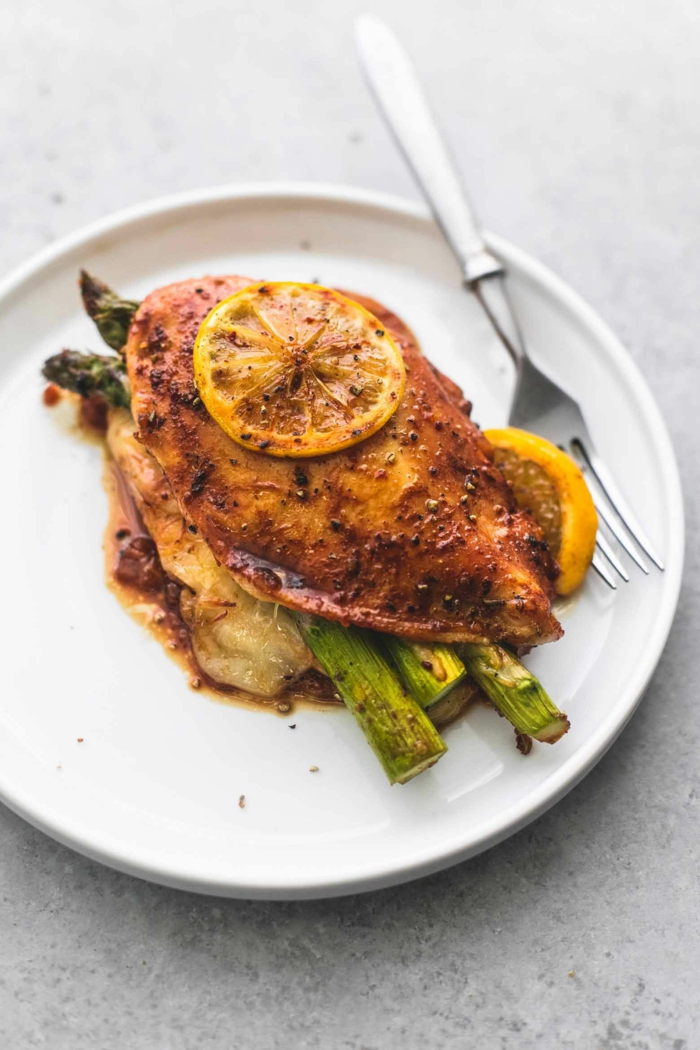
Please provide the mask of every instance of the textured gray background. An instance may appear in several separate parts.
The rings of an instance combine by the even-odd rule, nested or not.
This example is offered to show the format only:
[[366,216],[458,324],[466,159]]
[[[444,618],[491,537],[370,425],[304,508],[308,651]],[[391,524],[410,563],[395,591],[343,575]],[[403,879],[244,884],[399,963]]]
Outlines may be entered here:
[[308,1048],[367,1050],[462,1048],[691,1049],[700,1046],[698,979],[698,689],[694,663],[698,638],[697,461],[700,162],[700,18],[697,0],[472,0],[468,3],[268,1],[258,4],[55,0],[51,3],[5,2],[0,60],[0,271],[5,272],[54,239],[114,209],[161,194],[224,181],[285,178],[334,180],[416,195],[360,81],[351,46],[351,19],[366,5],[386,15],[418,56],[486,223],[543,259],[581,291],[624,338],[656,390],[676,444],[685,480],[690,541],[685,589],[674,630],[646,700],[619,742],[580,787],[535,824],[485,856],[408,887],[337,901],[297,904],[226,902],[165,890],[106,870],[60,847],[4,809],[0,810],[0,1044],[8,1050],[30,1047],[150,1050]]

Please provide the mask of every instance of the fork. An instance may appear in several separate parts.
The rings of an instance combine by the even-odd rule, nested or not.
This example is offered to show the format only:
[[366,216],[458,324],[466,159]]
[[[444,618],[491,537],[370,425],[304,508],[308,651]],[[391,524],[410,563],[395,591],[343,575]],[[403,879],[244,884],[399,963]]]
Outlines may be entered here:
[[579,404],[531,360],[508,294],[505,266],[487,248],[453,160],[435,122],[417,74],[405,50],[387,26],[377,17],[363,14],[356,23],[356,40],[362,67],[378,105],[432,211],[434,218],[458,261],[466,284],[470,287],[516,366],[516,379],[508,416],[509,424],[538,433],[572,455],[584,473],[600,520],[592,567],[609,588],[616,589],[616,577],[627,583],[631,579],[618,553],[620,547],[644,574],[650,573],[644,554],[662,571],[663,563],[595,446]]

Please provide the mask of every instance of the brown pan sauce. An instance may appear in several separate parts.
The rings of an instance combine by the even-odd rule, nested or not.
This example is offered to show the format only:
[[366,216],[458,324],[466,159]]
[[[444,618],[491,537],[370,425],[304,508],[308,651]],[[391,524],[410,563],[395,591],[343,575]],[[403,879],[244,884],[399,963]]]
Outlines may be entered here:
[[[103,485],[108,498],[108,519],[104,534],[105,572],[107,585],[128,614],[158,640],[170,658],[174,660],[187,677],[191,688],[202,691],[214,700],[268,710],[285,716],[299,707],[326,710],[337,709],[343,705],[330,680],[312,668],[293,683],[282,695],[272,698],[262,698],[213,681],[200,668],[192,651],[190,630],[180,614],[181,585],[167,576],[162,567],[156,545],[148,533],[133,501],[126,481],[110,454],[105,441],[108,408],[101,397],[83,399],[49,383],[43,394],[44,404],[52,408],[65,399],[75,402],[78,432],[90,441],[99,440],[103,453]],[[437,726],[443,727],[457,720],[471,704],[485,698],[472,682],[456,687],[431,715]]]
[[183,587],[167,576],[162,568],[155,543],[148,534],[129,493],[126,482],[105,446],[103,484],[108,496],[108,520],[104,535],[105,567],[107,585],[130,615],[156,637],[170,657],[175,660],[187,676],[190,686],[221,702],[236,702],[267,709],[286,715],[301,702],[315,708],[342,705],[329,679],[314,670],[307,671],[281,695],[273,698],[262,698],[213,681],[200,668],[192,651],[190,630],[180,614],[180,598]]

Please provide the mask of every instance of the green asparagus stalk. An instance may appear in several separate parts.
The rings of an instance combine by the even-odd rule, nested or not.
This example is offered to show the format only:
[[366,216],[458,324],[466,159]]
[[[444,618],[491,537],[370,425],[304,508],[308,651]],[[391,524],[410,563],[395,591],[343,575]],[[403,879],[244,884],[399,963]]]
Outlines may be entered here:
[[100,334],[107,345],[118,352],[127,342],[128,332],[132,319],[140,304],[138,301],[122,299],[103,282],[87,273],[84,269],[80,272],[80,290],[85,310],[94,321]]
[[541,742],[554,743],[568,731],[570,724],[567,716],[556,707],[536,677],[509,651],[496,644],[470,644],[459,645],[456,649],[466,665],[467,670],[498,709],[511,723],[518,733],[533,737]]
[[344,628],[340,624],[317,617],[296,613],[295,618],[305,641],[335,685],[346,705],[354,716],[379,760],[391,784],[406,782],[437,762],[447,749],[438,732],[415,700],[407,694],[383,655],[371,632],[352,627]]
[[423,644],[409,641],[388,635],[382,635],[381,638],[395,666],[402,684],[424,710],[428,711],[452,690],[465,677],[466,669],[452,647],[441,643]]
[[131,401],[125,365],[121,357],[110,357],[70,350],[65,350],[51,357],[44,364],[42,373],[45,378],[61,387],[72,391],[85,398],[100,393],[110,405],[129,408]]

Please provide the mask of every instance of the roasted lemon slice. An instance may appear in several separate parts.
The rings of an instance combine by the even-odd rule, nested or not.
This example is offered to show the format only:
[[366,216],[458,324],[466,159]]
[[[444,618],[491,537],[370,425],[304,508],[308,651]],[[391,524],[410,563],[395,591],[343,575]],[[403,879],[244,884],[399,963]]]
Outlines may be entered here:
[[569,456],[545,439],[516,428],[486,430],[485,435],[495,450],[495,464],[512,484],[515,497],[519,505],[529,509],[541,527],[553,556],[557,559],[561,571],[556,586],[558,594],[569,594],[581,584],[593,557],[597,528],[597,514],[589,491],[579,467]]
[[328,454],[356,444],[380,429],[398,408],[405,384],[405,370],[400,351],[377,318],[359,304],[333,290],[319,285],[282,282],[250,285],[217,305],[201,325],[194,347],[194,372],[199,394],[211,416],[232,439],[242,445],[277,457],[308,457]]

